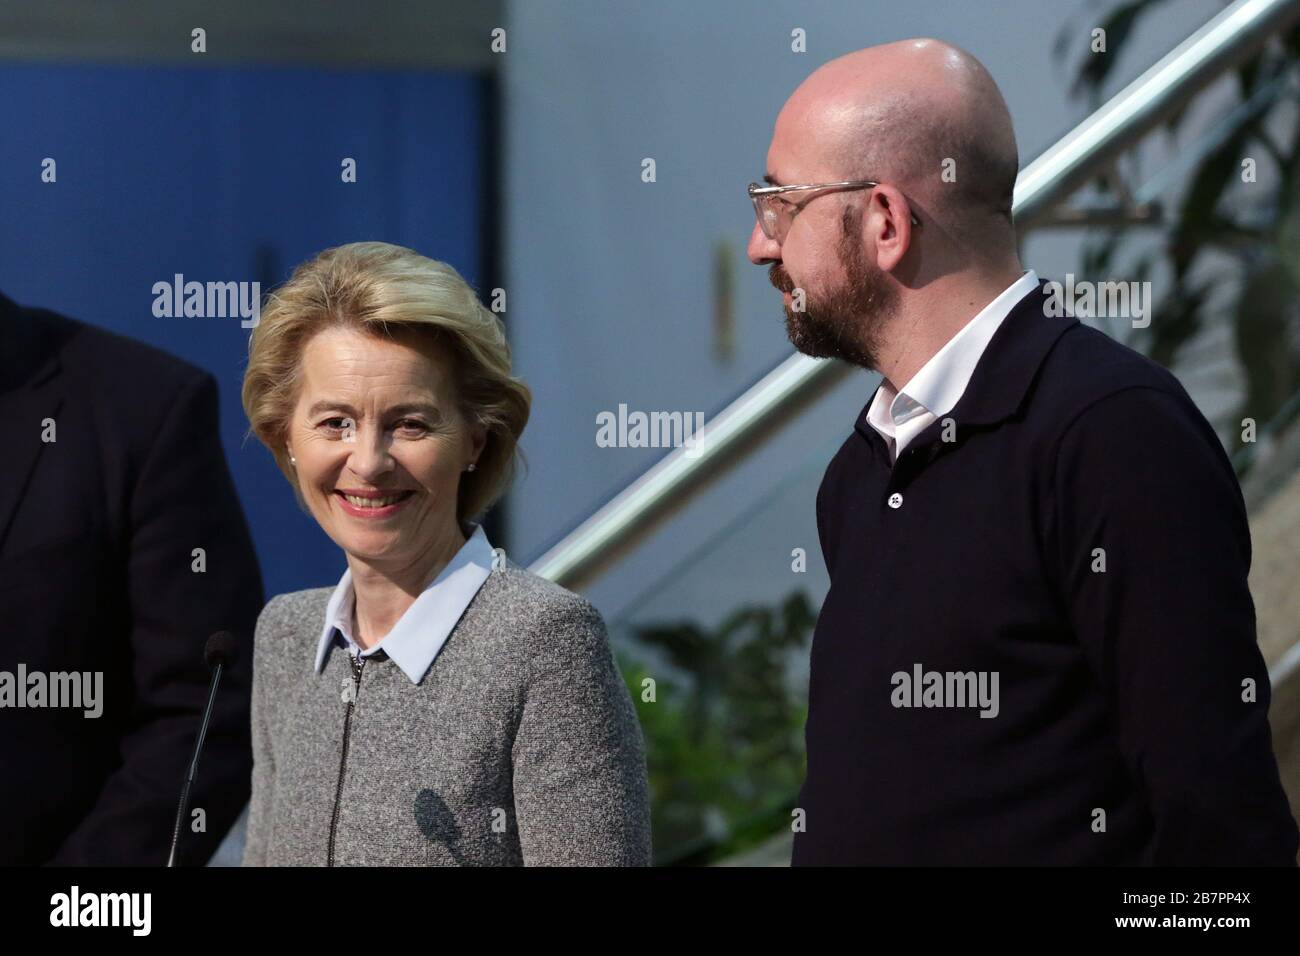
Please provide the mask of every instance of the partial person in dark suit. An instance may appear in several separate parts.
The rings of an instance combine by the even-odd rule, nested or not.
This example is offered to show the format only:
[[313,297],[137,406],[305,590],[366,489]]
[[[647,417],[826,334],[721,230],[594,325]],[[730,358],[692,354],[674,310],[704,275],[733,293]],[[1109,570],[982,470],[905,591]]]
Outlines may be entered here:
[[1251,547],[1245,507],[1233,469],[1213,430],[1172,373],[1063,312],[1060,294],[1021,266],[1010,208],[1019,160],[1010,117],[992,77],[970,54],[934,40],[911,40],[855,52],[822,66],[799,87],[776,120],[764,186],[750,186],[757,216],[747,252],[785,294],[787,329],[797,349],[881,372],[883,379],[826,472],[817,499],[818,530],[831,584],[812,639],[807,764],[792,859],[797,864],[1293,864],[1300,839],[1280,782],[1268,724],[1269,680],[1257,643],[1248,575]]
[[[248,725],[252,630],[264,599],[260,572],[219,440],[217,387],[212,375],[153,348],[40,309],[20,307],[0,294],[0,416],[7,433],[0,483],[0,829],[0,864],[165,865],[180,792],[210,683],[202,652],[209,634],[228,629],[239,642],[238,658],[223,678],[191,804],[205,813],[205,831],[193,833],[192,816],[181,836],[179,864],[205,864],[248,798],[251,755]],[[84,682],[56,678],[57,674],[89,675]],[[65,705],[81,692],[81,707]]]

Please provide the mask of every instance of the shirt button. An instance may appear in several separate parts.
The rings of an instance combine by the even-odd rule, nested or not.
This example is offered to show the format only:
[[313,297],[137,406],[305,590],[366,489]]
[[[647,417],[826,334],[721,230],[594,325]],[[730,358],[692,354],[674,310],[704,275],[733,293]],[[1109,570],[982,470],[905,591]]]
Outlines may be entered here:
[[900,508],[903,501],[902,495],[895,491],[888,499],[888,503],[889,507],[896,509]]

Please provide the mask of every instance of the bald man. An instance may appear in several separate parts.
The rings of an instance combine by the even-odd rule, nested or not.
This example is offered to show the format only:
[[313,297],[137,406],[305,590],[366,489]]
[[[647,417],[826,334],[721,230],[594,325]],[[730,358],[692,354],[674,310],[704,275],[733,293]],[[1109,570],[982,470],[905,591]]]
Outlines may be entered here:
[[783,293],[789,339],[800,351],[876,370],[884,377],[825,474],[817,499],[818,533],[832,583],[812,643],[806,779],[793,849],[793,864],[1294,864],[1300,838],[1281,786],[1268,726],[1269,681],[1258,647],[1247,577],[1251,539],[1233,468],[1211,428],[1170,372],[1055,309],[1045,286],[1020,264],[1010,208],[1019,159],[1005,100],[983,65],[956,47],[924,38],[865,49],[824,64],[797,89],[777,117],[763,186],[749,188],[758,218],[747,251]]

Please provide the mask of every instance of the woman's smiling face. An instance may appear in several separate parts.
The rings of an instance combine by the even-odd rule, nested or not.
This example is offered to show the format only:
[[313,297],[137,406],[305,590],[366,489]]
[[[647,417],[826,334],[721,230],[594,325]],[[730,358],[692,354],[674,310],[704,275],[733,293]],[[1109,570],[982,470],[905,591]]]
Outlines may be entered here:
[[389,338],[337,326],[314,335],[303,349],[298,398],[287,436],[301,494],[324,531],[348,555],[393,571],[414,566],[457,536],[457,498],[461,475],[482,451],[485,435],[470,428],[459,410],[451,353],[438,343],[405,333]]

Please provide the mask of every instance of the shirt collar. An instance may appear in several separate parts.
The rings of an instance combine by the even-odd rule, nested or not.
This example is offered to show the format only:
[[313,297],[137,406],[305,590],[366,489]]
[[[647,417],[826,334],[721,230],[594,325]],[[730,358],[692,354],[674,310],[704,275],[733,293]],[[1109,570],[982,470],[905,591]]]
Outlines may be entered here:
[[928,413],[936,418],[949,412],[961,398],[982,355],[996,331],[1015,305],[1038,286],[1038,276],[1030,269],[1010,285],[970,320],[921,367],[902,389],[896,392],[883,380],[868,408],[867,422],[886,437],[893,437],[895,428],[916,417]]
[[[1005,320],[999,325],[980,358],[958,403],[947,413],[962,427],[997,423],[1016,413],[1021,406],[1042,363],[1060,337],[1069,329],[1080,324],[1077,318],[1059,316],[1047,309],[1047,287],[1040,281],[1037,288],[1013,305]],[[867,424],[868,405],[858,417],[855,429],[870,441],[879,434]],[[927,426],[916,440],[924,444],[928,433],[939,428],[941,423],[937,421]]]
[[[420,682],[465,611],[491,573],[494,559],[493,550],[480,524],[448,564],[422,592],[383,639],[363,655],[382,649],[414,684]],[[328,602],[315,658],[315,672],[321,673],[335,640],[336,629],[350,641],[355,597],[350,568],[345,571]]]

